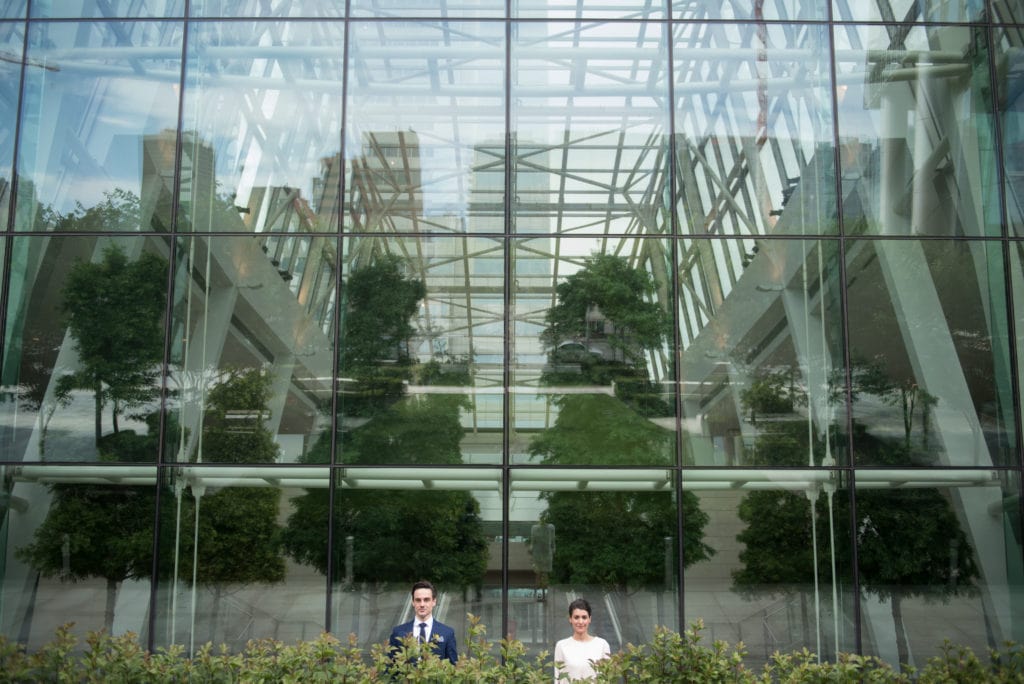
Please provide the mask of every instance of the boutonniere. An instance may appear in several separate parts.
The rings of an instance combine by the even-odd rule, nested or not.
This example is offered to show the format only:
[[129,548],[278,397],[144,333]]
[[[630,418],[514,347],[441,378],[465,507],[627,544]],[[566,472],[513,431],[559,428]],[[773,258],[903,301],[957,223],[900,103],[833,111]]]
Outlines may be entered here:
[[444,637],[441,635],[437,635],[437,637],[436,638],[438,642],[444,642]]

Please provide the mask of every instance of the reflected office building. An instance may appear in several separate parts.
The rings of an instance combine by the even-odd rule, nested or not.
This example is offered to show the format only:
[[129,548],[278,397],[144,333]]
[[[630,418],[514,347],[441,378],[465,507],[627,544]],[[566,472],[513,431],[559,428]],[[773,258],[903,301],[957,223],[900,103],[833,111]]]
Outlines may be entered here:
[[756,665],[776,650],[810,649],[827,661],[853,651],[920,666],[948,639],[980,650],[1024,637],[1020,338],[1024,312],[1024,6],[1017,0],[581,2],[217,0],[75,1],[13,0],[0,7],[0,359],[0,633],[34,649],[60,626],[138,633],[148,647],[312,638],[326,630],[370,648],[408,617],[410,583],[427,577],[440,587],[437,615],[464,639],[473,614],[494,638],[511,634],[536,654],[568,635],[567,602],[585,596],[594,607],[593,629],[617,650],[703,619],[706,637],[744,643]]

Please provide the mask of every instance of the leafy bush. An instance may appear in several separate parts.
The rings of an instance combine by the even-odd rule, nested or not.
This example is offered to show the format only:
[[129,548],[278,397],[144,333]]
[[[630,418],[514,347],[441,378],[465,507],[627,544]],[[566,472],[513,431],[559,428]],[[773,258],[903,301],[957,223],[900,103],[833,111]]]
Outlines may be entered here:
[[[260,683],[302,684],[313,682],[360,684],[395,681],[446,684],[546,684],[551,681],[552,667],[548,651],[530,658],[521,642],[514,640],[487,641],[485,628],[471,615],[467,650],[456,666],[437,657],[410,638],[393,658],[382,643],[364,653],[352,635],[345,644],[329,634],[290,646],[274,640],[251,640],[244,651],[236,653],[207,644],[189,658],[180,645],[150,653],[139,645],[136,635],[110,636],[104,632],[92,633],[81,644],[67,626],[58,629],[54,639],[30,654],[23,647],[0,636],[0,684],[28,683],[95,684],[178,683],[185,684]],[[750,684],[833,684],[856,683],[887,684],[960,684],[1024,682],[1024,647],[1009,642],[1000,649],[990,649],[986,663],[969,648],[946,643],[940,655],[930,659],[922,669],[899,671],[875,657],[842,653],[837,662],[819,662],[816,655],[807,650],[786,654],[776,652],[759,673],[747,668],[742,643],[732,647],[718,640],[708,646],[701,644],[703,625],[699,620],[681,634],[659,627],[650,643],[628,647],[597,664],[597,683],[637,684],[647,682]]]

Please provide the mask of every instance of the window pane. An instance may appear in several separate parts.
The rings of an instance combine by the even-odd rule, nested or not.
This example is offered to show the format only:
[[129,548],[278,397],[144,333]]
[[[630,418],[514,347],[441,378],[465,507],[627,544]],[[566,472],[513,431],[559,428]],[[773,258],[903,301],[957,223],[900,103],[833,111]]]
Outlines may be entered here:
[[910,472],[878,470],[857,474],[857,558],[861,591],[861,629],[865,653],[921,668],[928,658],[940,656],[944,639],[982,654],[992,645],[1020,639],[1020,626],[1011,616],[1021,600],[1018,475],[999,471],[966,469]]
[[354,17],[369,16],[391,18],[397,17],[408,18],[414,17],[433,18],[464,18],[503,17],[505,13],[505,0],[462,0],[456,3],[448,2],[436,2],[432,0],[351,0],[351,12]]
[[985,0],[890,0],[865,2],[861,0],[833,0],[833,11],[835,20],[850,21],[877,21],[910,23],[915,22],[963,22],[984,20]]
[[1021,0],[989,0],[991,8],[991,14],[993,21],[1000,23],[1011,24],[1020,24],[1024,18],[1024,5],[1021,4]]
[[334,240],[303,238],[284,251],[288,258],[278,262],[275,235],[258,242],[242,237],[180,239],[177,246],[172,331],[170,394],[175,405],[168,435],[168,454],[173,460],[200,463],[326,463],[329,457],[334,283],[336,244]]
[[667,39],[660,25],[612,22],[586,25],[552,22],[515,24],[512,51],[513,119],[510,126],[514,142],[514,191],[511,219],[517,233],[635,234],[668,232],[667,184],[668,180]]
[[190,28],[182,158],[179,230],[311,233],[337,230],[342,77],[343,24],[339,22],[241,22],[237,23],[195,23]]
[[668,244],[662,240],[623,239],[612,246],[599,239],[570,238],[552,239],[520,240],[513,255],[514,286],[512,307],[516,354],[512,370],[513,430],[510,458],[514,462],[560,465],[669,465],[675,462],[675,432],[672,363],[668,345],[671,335],[671,314],[668,309]]
[[195,17],[220,17],[275,18],[290,17],[331,18],[344,17],[345,2],[326,2],[322,0],[190,0],[190,14]]
[[685,24],[676,29],[673,54],[677,79],[675,90],[677,210],[682,232],[726,235],[801,234],[836,234],[835,167],[827,32],[820,26]]
[[505,53],[503,24],[444,23],[360,23],[354,25],[348,96],[348,190],[347,230],[361,232],[504,232],[505,171],[503,58]]
[[1001,66],[997,71],[999,94],[998,100],[1003,148],[1003,164],[1008,227],[1011,235],[1024,236],[1024,98],[1021,93],[1024,88],[1024,38],[1017,29],[1011,30],[997,30],[997,59]]
[[512,0],[512,16],[522,18],[559,19],[662,19],[666,14],[665,0],[585,0],[581,2],[574,2],[570,0],[560,0],[549,2],[542,0]]
[[[135,22],[41,23],[30,24],[27,61],[33,68],[26,69],[18,157],[19,181],[16,226],[19,230],[92,231],[161,231],[169,229],[180,68],[182,25],[176,22]],[[99,206],[106,202],[135,204],[135,210],[112,217],[104,213],[90,215],[84,208]]]
[[1001,235],[993,141],[986,33],[963,26],[916,26],[909,28],[874,26],[835,26],[838,114],[843,218],[846,234],[966,236]]
[[1015,463],[1015,435],[1002,251],[1000,243],[982,242],[861,240],[849,243],[846,251],[852,393],[853,446],[858,464],[898,466],[989,466]]
[[153,559],[153,528],[157,505],[155,465],[78,465],[0,467],[3,485],[0,492],[6,505],[0,550],[6,562],[0,567],[0,595],[5,609],[0,614],[0,634],[32,651],[53,643],[55,630],[68,624],[72,633],[83,642],[88,632],[104,630],[111,634],[146,633]]
[[681,383],[684,438],[684,465],[757,467],[776,466],[827,466],[847,463],[845,441],[836,431],[844,422],[844,389],[838,242],[824,241],[691,240],[680,245],[680,297]]
[[856,645],[853,620],[852,567],[849,551],[849,490],[841,485],[843,472],[820,470],[735,470],[697,469],[683,472],[683,493],[695,498],[704,514],[708,533],[704,541],[718,552],[708,560],[684,569],[686,624],[702,618],[705,626],[704,639],[716,638],[735,644],[742,641],[748,652],[745,664],[760,669],[776,651],[789,652],[808,649],[824,660],[834,660],[840,652],[855,652]]
[[[289,643],[314,639],[325,630],[326,581],[307,569],[288,562],[285,521],[297,516],[304,486],[326,492],[327,468],[275,467],[189,467],[169,469],[166,502],[161,506],[160,563],[162,573],[157,602],[155,642],[160,645],[182,644],[191,652],[206,643],[225,644],[231,651],[242,651],[250,639],[274,639]],[[308,526],[305,534],[327,537],[326,526]]]
[[23,18],[26,12],[27,0],[10,0],[0,7],[0,18]]
[[91,0],[52,0],[48,2],[33,0],[31,16],[43,18],[92,18],[99,19],[122,18],[148,18],[181,17],[184,13],[184,0],[109,0],[102,2]]
[[163,239],[136,237],[107,238],[85,237],[18,237],[13,240],[12,262],[17,266],[11,277],[4,346],[3,383],[13,391],[9,401],[0,404],[3,423],[4,460],[26,461],[119,462],[156,462],[159,453],[160,393],[165,330],[168,248]]
[[698,21],[712,19],[761,20],[785,20],[794,21],[823,20],[827,18],[828,0],[782,0],[774,2],[765,2],[757,0],[735,0],[728,2],[721,2],[717,0],[697,0],[692,2],[680,3],[675,6],[675,17],[681,20]]
[[[639,644],[650,641],[657,626],[678,628],[679,541],[676,520],[678,503],[672,471],[663,469],[557,469],[516,469],[512,471],[509,531],[510,620],[516,625],[516,635],[534,655],[543,649],[550,653],[558,640],[571,636],[568,605],[573,598],[585,598],[593,607],[590,633],[608,641],[612,654],[624,649],[627,643]],[[687,518],[683,540],[687,566],[699,564],[714,554],[705,537],[708,515],[701,510],[694,494],[686,493],[682,504]]]
[[13,175],[13,157],[17,110],[17,99],[16,95],[19,91],[21,74],[20,63],[24,45],[24,32],[22,23],[0,22],[0,48],[7,54],[12,56],[10,60],[0,60],[0,91],[8,93],[8,97],[0,98],[0,230],[6,231],[9,213],[11,186]]
[[[333,523],[334,561],[332,624],[336,634],[355,634],[360,646],[367,649],[387,641],[392,628],[412,619],[410,595],[412,583],[423,578],[433,583],[439,592],[434,617],[454,629],[459,653],[467,654],[468,612],[480,618],[489,635],[501,633],[502,505],[500,472],[495,469],[414,468],[376,469],[346,468],[336,483]],[[317,568],[327,553],[323,542],[314,541],[298,545],[295,550]],[[290,522],[306,523],[294,516]],[[326,511],[322,505],[313,510]]]
[[339,462],[370,464],[423,464],[495,463],[501,461],[503,401],[503,248],[496,240],[427,237],[389,240],[377,238],[355,239],[346,243],[343,295],[345,304],[339,354]]

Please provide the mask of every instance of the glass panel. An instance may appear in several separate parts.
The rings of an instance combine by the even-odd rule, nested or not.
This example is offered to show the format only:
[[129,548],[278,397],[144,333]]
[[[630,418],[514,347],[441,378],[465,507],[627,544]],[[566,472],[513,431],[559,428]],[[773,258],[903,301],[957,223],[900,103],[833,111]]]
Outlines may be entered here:
[[1024,5],[1022,5],[1021,0],[988,0],[991,7],[991,17],[996,23],[1015,24],[1024,23]]
[[181,17],[184,13],[184,0],[108,0],[101,2],[94,0],[33,0],[31,16],[43,18],[91,18],[100,19],[123,18],[144,18]]
[[873,0],[869,2],[862,0],[833,0],[833,16],[838,21],[869,21],[900,22],[904,24],[910,24],[914,22],[963,22],[984,20],[985,0]]
[[[300,509],[297,503],[306,487],[325,492],[328,480],[327,468],[275,467],[188,467],[169,469],[167,501],[161,507],[160,565],[163,571],[157,601],[155,642],[160,645],[184,644],[190,653],[205,643],[224,644],[232,651],[242,650],[250,639],[274,639],[289,643],[317,638],[325,629],[326,583],[323,578],[288,561],[286,554],[286,526],[282,521],[294,519]],[[307,524],[303,533],[327,540],[327,527]]]
[[680,296],[678,300],[682,357],[680,369],[685,465],[759,467],[847,464],[845,438],[835,433],[845,419],[839,251],[838,242],[820,241],[687,240],[680,243]]
[[195,23],[190,30],[183,140],[179,229],[201,231],[287,232],[292,233],[336,231],[338,226],[343,35],[342,22],[280,22],[249,23]]
[[615,22],[581,25],[568,23],[522,23],[514,25],[511,71],[515,78],[512,84],[514,161],[512,221],[517,233],[639,234],[668,232],[668,135],[669,127],[666,36],[661,24]]
[[997,29],[997,73],[999,93],[998,97],[1001,131],[1003,142],[1003,162],[1007,216],[1010,235],[1024,236],[1024,95],[1024,38],[1019,29]]
[[0,6],[0,18],[21,18],[25,17],[27,4],[27,0],[9,0],[4,5]]
[[[412,619],[410,593],[413,582],[423,579],[433,582],[439,593],[434,618],[454,629],[458,653],[467,653],[468,612],[480,618],[490,638],[501,632],[502,538],[502,505],[500,472],[495,469],[428,469],[420,467],[377,469],[345,468],[335,488],[332,630],[339,634],[356,634],[358,645],[366,649],[388,641],[392,629]],[[325,539],[310,539],[307,535],[288,553],[324,573]],[[318,526],[325,517],[323,504],[309,508]],[[293,515],[289,527],[300,520]]]
[[[336,241],[322,238],[287,238],[289,248],[279,248],[281,237],[268,235],[261,241],[238,237],[180,239],[174,290],[170,390],[175,404],[174,421],[169,425],[167,453],[178,461],[210,463],[270,463],[323,462],[316,454],[329,446],[336,255]],[[282,253],[288,255],[280,262],[274,255]]]
[[695,0],[684,3],[678,3],[674,6],[676,19],[692,21],[723,19],[748,20],[823,20],[827,18],[828,0],[780,0],[769,2],[762,0],[731,0],[725,3],[718,0]]
[[677,210],[682,232],[725,235],[802,234],[836,234],[835,166],[827,31],[822,27],[754,24],[686,24],[678,27],[674,42],[676,115]]
[[258,18],[308,17],[313,18],[335,18],[344,16],[345,2],[325,2],[321,0],[190,0],[190,15],[197,17],[235,17]]
[[450,463],[500,463],[502,440],[504,346],[504,252],[499,240],[423,237],[402,239],[365,238],[350,241],[346,247],[343,315],[339,359],[339,461],[347,463],[369,464]]
[[786,653],[807,648],[824,660],[834,660],[839,652],[852,652],[856,649],[850,558],[839,550],[849,546],[849,490],[842,486],[841,471],[787,469],[779,470],[698,469],[682,472],[684,494],[694,497],[709,531],[705,541],[719,552],[709,559],[684,570],[686,625],[703,618],[706,641],[715,638],[734,644],[742,641],[748,652],[744,662],[755,670],[766,664],[776,650]]
[[4,460],[90,462],[94,461],[149,462],[157,461],[161,375],[165,333],[167,261],[167,244],[155,238],[21,237],[14,239],[4,350],[3,386],[9,390],[8,401],[0,403]]
[[846,234],[1001,235],[993,143],[987,33],[964,26],[850,26],[835,27],[837,87],[843,220]]
[[943,639],[983,654],[993,645],[1021,639],[1022,597],[1020,591],[1022,577],[1018,485],[1017,474],[980,469],[914,471],[875,470],[857,473],[857,560],[860,577],[863,650],[895,664],[904,662],[921,668],[928,659],[941,655]]
[[613,244],[599,238],[540,238],[518,242],[513,255],[512,323],[515,336],[515,364],[512,369],[513,417],[510,449],[513,462],[553,465],[667,465],[675,463],[675,431],[672,363],[668,345],[671,338],[669,244],[657,239],[622,239]]
[[[505,16],[505,0],[461,0],[457,2],[439,2],[419,0],[351,0],[351,14],[357,17],[366,16],[396,18],[429,17],[440,18],[466,18],[501,17]],[[411,27],[405,25],[398,30],[406,30]]]
[[[125,22],[51,23],[31,23],[26,71],[18,156],[19,181],[16,226],[18,230],[92,231],[160,231],[169,229],[179,82],[182,24],[174,22]],[[91,213],[86,209],[105,206],[109,209]]]
[[1001,244],[992,242],[905,241],[851,241],[846,251],[852,393],[853,446],[858,464],[894,466],[986,466],[1016,463],[1014,426],[1005,283]]
[[[1024,374],[1020,370],[1021,365],[1024,361],[1024,243],[1017,241],[1013,241],[1008,244],[1009,254],[1009,279],[1012,286],[1012,299],[1014,307],[1013,313],[1015,324],[1015,339],[1017,355],[1017,370],[1016,375],[1018,387],[1018,397],[1024,396]],[[1023,405],[1020,411],[1024,411]]]
[[666,15],[665,0],[584,0],[576,3],[571,0],[558,0],[551,2],[543,0],[512,0],[511,7],[512,16],[522,18],[563,19],[660,19]]
[[0,520],[0,552],[5,560],[0,565],[0,603],[0,633],[32,652],[53,641],[55,629],[70,624],[71,633],[83,641],[88,632],[103,630],[116,635],[133,632],[145,641],[150,602],[153,549],[153,527],[156,510],[156,467],[141,465],[0,466],[0,497],[4,503]]
[[[509,616],[517,637],[534,654],[543,651],[553,652],[556,642],[573,634],[568,621],[568,603],[575,598],[585,598],[592,606],[590,633],[608,641],[612,653],[650,640],[657,625],[678,629],[679,538],[677,532],[677,505],[673,471],[664,469],[514,469],[511,474],[509,517]],[[705,537],[708,514],[700,510],[696,496],[687,492],[682,503],[687,520],[682,543],[688,566],[703,561],[715,553]]]
[[444,23],[402,23],[361,23],[353,25],[348,104],[348,187],[347,230],[363,232],[504,232],[505,155],[504,132],[505,116],[503,62],[505,53],[503,24]]
[[0,230],[6,231],[8,224],[13,166],[13,158],[17,111],[17,94],[20,88],[21,69],[20,64],[24,46],[24,27],[23,23],[3,22],[0,26],[0,48],[8,57],[0,61],[0,91],[9,95],[0,98]]

